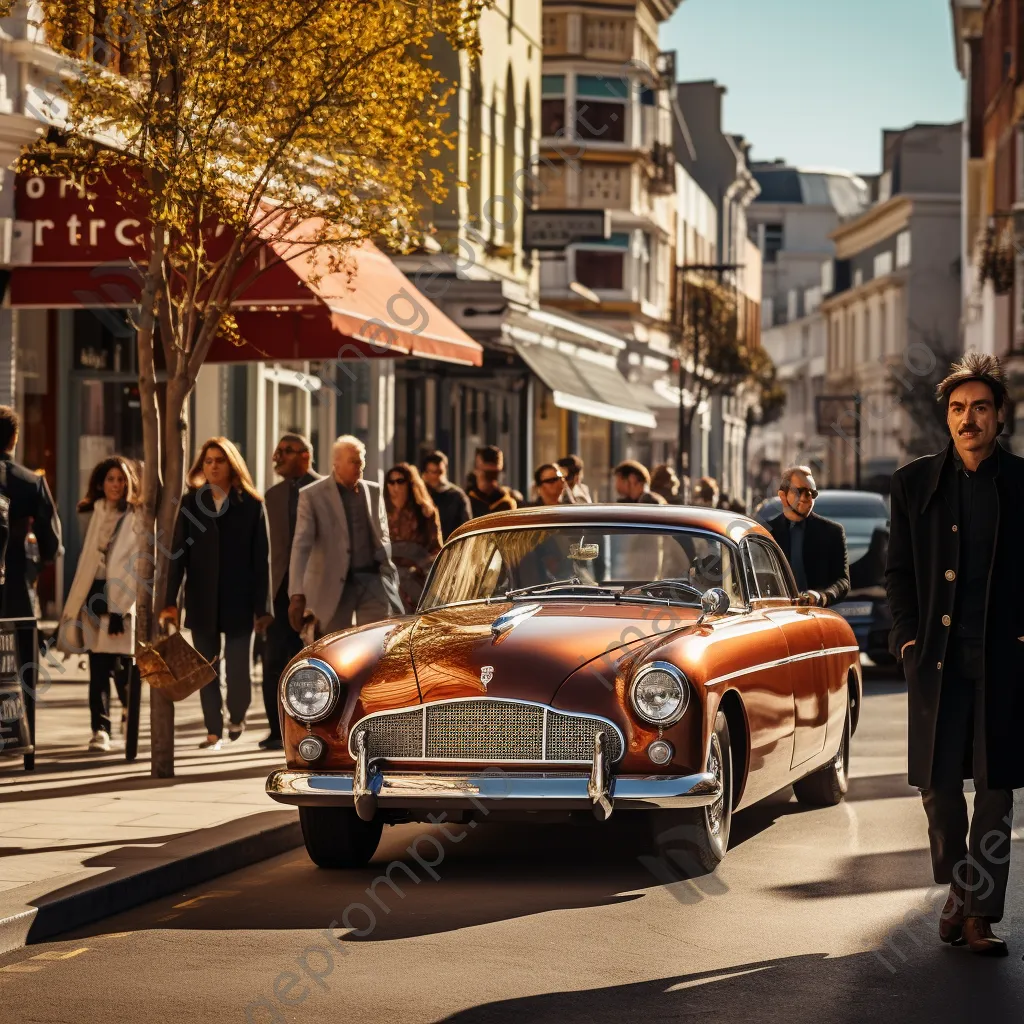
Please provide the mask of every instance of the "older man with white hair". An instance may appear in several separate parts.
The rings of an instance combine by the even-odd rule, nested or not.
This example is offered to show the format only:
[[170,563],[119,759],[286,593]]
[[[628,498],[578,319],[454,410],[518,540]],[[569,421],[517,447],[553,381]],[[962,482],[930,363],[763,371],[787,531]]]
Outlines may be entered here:
[[402,614],[397,571],[392,559],[387,515],[379,484],[363,480],[366,452],[364,444],[355,436],[343,435],[335,441],[332,454],[332,474],[304,487],[299,494],[296,525],[289,567],[289,621],[297,631],[310,612],[316,620],[318,636],[342,629]]

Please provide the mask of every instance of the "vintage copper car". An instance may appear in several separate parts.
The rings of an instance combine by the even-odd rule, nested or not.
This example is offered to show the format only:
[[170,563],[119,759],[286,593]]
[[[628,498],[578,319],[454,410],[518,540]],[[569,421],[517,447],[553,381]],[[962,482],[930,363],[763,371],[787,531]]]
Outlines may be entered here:
[[847,622],[832,611],[798,605],[794,575],[765,528],[743,516],[709,509],[639,504],[553,506],[494,514],[469,522],[452,534],[433,566],[416,614],[335,633],[306,649],[287,668],[280,684],[287,766],[268,777],[267,792],[277,801],[298,806],[307,852],[320,867],[358,867],[372,856],[385,824],[412,821],[461,822],[582,816],[635,815],[637,845],[682,848],[696,872],[713,870],[727,849],[733,812],[791,785],[806,805],[832,805],[843,799],[862,689],[858,644]]

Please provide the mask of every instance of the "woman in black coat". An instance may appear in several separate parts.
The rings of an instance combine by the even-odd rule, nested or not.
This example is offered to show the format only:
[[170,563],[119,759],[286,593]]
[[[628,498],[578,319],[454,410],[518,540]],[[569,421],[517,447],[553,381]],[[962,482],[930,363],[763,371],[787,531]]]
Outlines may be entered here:
[[[237,448],[227,438],[217,437],[206,440],[188,475],[189,490],[183,498],[176,523],[167,588],[160,624],[178,621],[177,599],[184,579],[184,623],[190,628],[195,649],[211,662],[221,657],[222,642],[226,672],[229,740],[236,740],[242,733],[251,699],[251,660],[254,629],[263,634],[272,620],[268,523],[263,500],[255,490],[248,470]],[[208,736],[199,747],[220,750],[223,731],[222,697],[219,679],[202,688],[201,699]]]

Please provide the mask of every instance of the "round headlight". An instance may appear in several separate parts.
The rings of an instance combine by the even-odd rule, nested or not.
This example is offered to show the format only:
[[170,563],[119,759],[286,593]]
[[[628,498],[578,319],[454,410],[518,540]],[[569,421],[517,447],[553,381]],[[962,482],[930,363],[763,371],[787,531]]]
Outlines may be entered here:
[[671,725],[680,720],[686,710],[689,698],[689,688],[684,676],[675,666],[664,662],[655,662],[640,670],[633,682],[630,693],[633,708],[640,717],[649,723],[661,726]]
[[317,659],[310,659],[297,663],[289,672],[282,683],[282,693],[285,709],[295,718],[303,722],[310,723],[323,719],[333,710],[340,694],[340,682],[337,675],[329,665]]

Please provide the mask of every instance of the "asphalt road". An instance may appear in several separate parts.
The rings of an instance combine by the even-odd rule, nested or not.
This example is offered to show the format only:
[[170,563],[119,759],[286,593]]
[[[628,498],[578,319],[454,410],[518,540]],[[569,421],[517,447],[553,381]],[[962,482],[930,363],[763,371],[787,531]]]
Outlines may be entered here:
[[[1024,842],[1014,842],[1010,902],[999,932],[1012,944],[1009,960],[985,960],[938,943],[934,926],[944,893],[930,883],[925,822],[918,795],[905,782],[905,694],[897,682],[877,680],[868,684],[862,724],[854,743],[851,791],[844,806],[810,812],[799,807],[788,792],[735,818],[731,852],[715,875],[696,881],[674,879],[667,864],[637,859],[625,814],[602,827],[484,825],[463,835],[412,825],[388,830],[375,863],[362,872],[319,872],[300,850],[116,917],[62,939],[0,957],[0,1019],[6,1022],[191,1022],[300,1021],[486,1024],[699,1021],[815,1022],[1021,1022],[1024,1014]],[[396,890],[373,881],[396,859],[407,867],[391,869]],[[1024,801],[1018,799],[1017,822],[1024,827]]]

